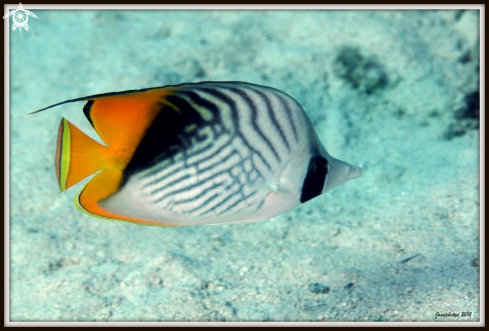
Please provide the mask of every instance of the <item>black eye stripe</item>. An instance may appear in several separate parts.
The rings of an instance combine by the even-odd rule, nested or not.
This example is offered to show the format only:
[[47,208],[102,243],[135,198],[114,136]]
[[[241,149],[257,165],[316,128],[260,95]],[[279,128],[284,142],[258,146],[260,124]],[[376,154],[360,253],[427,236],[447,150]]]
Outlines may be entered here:
[[301,203],[308,201],[321,194],[324,186],[328,171],[328,162],[325,157],[319,156],[315,156],[311,158],[309,163],[308,170],[305,176],[301,192],[301,197],[300,199]]

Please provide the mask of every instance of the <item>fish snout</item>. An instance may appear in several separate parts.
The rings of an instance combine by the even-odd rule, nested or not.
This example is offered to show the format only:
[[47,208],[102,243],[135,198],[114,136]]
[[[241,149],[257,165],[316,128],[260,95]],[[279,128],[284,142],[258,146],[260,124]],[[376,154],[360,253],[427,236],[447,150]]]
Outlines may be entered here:
[[328,176],[323,190],[323,193],[328,191],[340,184],[347,181],[357,178],[361,177],[363,173],[363,169],[359,166],[351,165],[346,162],[339,160],[335,159],[329,166]]
[[347,175],[346,174],[347,180],[349,180],[361,177],[363,173],[363,168],[353,165],[349,165],[349,167]]

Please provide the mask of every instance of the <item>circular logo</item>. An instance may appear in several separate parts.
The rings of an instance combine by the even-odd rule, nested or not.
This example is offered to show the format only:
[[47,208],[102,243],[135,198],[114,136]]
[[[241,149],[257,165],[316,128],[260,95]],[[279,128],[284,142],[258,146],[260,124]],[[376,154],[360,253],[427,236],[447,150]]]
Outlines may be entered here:
[[12,16],[15,25],[19,26],[17,27],[22,27],[26,25],[28,20],[28,16],[26,12],[22,9],[17,9],[13,15]]
[[27,23],[28,19],[28,15],[37,19],[38,17],[32,12],[26,9],[23,9],[23,5],[20,3],[17,10],[11,11],[7,13],[7,14],[3,16],[3,19],[7,18],[11,16],[13,20],[12,31],[16,31],[17,28],[21,31],[23,27],[27,32],[29,29],[29,27]]

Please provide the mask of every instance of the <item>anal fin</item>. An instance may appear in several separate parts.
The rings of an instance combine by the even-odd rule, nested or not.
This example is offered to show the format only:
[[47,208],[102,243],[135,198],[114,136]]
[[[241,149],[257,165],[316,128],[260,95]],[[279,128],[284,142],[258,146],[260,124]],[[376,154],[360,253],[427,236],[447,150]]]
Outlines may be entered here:
[[75,198],[74,201],[78,209],[91,216],[106,219],[124,221],[135,223],[142,225],[155,226],[172,226],[172,224],[167,224],[160,222],[148,220],[143,220],[122,215],[107,211],[100,206],[99,203],[110,196],[118,190],[122,179],[122,171],[116,171],[104,170],[95,175],[82,189]]

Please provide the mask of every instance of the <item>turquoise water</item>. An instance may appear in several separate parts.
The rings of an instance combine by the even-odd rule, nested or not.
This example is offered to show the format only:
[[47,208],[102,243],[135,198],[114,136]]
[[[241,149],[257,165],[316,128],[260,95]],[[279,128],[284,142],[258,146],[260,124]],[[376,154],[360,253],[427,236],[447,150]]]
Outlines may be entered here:
[[[33,10],[39,19],[29,18],[29,32],[10,31],[10,321],[479,321],[479,40],[477,11],[55,11]],[[92,218],[78,211],[71,202],[79,187],[60,194],[53,163],[58,125],[62,114],[83,124],[82,103],[27,116],[29,112],[69,99],[94,94],[205,80],[237,80],[275,87],[294,97],[305,108],[329,154],[364,168],[364,175],[271,220],[248,224],[163,228],[147,227]],[[437,317],[436,313],[460,313],[457,317]],[[461,312],[473,313],[462,318]]]

